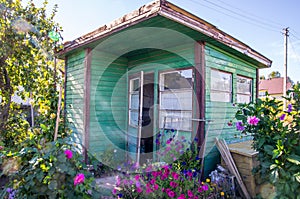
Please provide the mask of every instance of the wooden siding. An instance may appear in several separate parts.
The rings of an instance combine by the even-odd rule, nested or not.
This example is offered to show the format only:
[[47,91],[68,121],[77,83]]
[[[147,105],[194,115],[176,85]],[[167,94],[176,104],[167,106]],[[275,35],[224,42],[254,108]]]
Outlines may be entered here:
[[[243,61],[238,58],[208,44],[205,49],[206,73],[206,120],[212,120],[212,122],[206,124],[206,128],[207,154],[204,167],[206,175],[211,171],[214,167],[208,165],[215,165],[220,162],[220,156],[214,144],[215,137],[223,138],[229,143],[239,142],[242,141],[239,137],[235,139],[235,134],[239,134],[238,133],[235,128],[235,125],[231,126],[227,124],[229,121],[234,119],[234,116],[237,109],[233,104],[236,104],[237,86],[236,82],[237,78],[237,75],[240,75],[251,78],[253,82],[252,85],[252,98],[255,99],[256,93],[256,67],[249,63]],[[232,75],[232,102],[216,102],[210,100],[210,75],[211,69],[216,69],[231,73]]]
[[69,56],[67,60],[66,83],[66,97],[65,101],[66,119],[68,127],[73,131],[72,136],[72,141],[77,144],[80,149],[83,149],[81,148],[83,141],[83,115],[84,93],[84,65],[85,51],[79,51]]
[[92,51],[91,76],[91,85],[90,118],[90,141],[89,146],[90,152],[99,158],[101,154],[112,147],[123,150],[125,149],[125,135],[127,119],[127,73],[127,58],[118,57],[102,52],[95,50]]

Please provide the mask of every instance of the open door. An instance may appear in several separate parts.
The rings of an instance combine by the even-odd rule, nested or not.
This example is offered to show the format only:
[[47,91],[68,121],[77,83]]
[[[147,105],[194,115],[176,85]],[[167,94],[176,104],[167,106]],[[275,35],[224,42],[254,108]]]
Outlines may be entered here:
[[129,154],[130,158],[138,163],[145,163],[148,159],[152,159],[153,145],[153,116],[154,94],[154,73],[145,74],[141,70],[140,74],[133,76],[129,78],[129,91],[128,95],[129,99],[128,120],[128,135],[127,142]]

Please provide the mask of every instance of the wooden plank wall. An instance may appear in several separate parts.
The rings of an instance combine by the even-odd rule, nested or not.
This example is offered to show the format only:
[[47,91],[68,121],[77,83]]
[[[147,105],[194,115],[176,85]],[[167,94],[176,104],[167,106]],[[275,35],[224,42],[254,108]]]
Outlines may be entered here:
[[[255,99],[256,93],[256,68],[251,64],[245,62],[236,57],[229,54],[219,49],[207,44],[205,48],[206,74],[206,120],[214,120],[210,123],[206,124],[207,138],[207,147],[206,149],[208,154],[205,160],[205,171],[206,175],[214,168],[213,166],[220,162],[220,157],[219,153],[214,145],[214,141],[215,137],[224,138],[228,144],[229,143],[240,142],[250,138],[250,137],[242,139],[238,138],[235,138],[235,134],[239,133],[235,130],[235,125],[231,126],[228,126],[228,122],[233,119],[234,116],[237,109],[234,105],[236,102],[236,93],[237,87],[236,85],[237,75],[241,75],[247,77],[252,78],[253,82],[252,86],[253,90],[253,99]],[[210,72],[213,68],[232,73],[232,83],[233,87],[232,94],[232,102],[214,102],[210,100]]]
[[109,149],[125,149],[125,135],[127,119],[127,66],[127,58],[118,57],[102,52],[95,50],[92,51],[91,76],[91,85],[90,118],[90,144],[89,148],[90,152],[98,157],[105,151]]
[[72,135],[72,139],[74,143],[78,144],[78,146],[81,150],[81,145],[83,141],[83,115],[84,93],[84,65],[85,51],[78,51],[68,57],[67,62],[66,93],[65,105],[66,113],[66,119],[68,122],[68,127],[73,131]]

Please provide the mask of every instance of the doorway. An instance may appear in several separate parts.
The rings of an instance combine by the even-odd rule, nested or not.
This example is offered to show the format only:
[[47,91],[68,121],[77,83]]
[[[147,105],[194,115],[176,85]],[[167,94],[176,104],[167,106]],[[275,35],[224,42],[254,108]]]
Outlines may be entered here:
[[145,73],[145,75],[143,71],[137,76],[133,76],[129,78],[129,112],[128,143],[128,149],[131,154],[131,158],[142,164],[153,158],[153,138],[154,116],[153,112],[154,106],[154,73]]

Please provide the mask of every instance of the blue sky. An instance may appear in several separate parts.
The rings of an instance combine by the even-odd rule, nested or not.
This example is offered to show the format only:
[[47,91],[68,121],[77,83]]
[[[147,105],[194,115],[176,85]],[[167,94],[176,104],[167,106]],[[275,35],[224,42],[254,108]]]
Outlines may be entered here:
[[[300,81],[300,14],[299,10],[300,4],[300,0],[253,0],[249,1],[233,0],[170,0],[171,2],[211,23],[220,29],[238,39],[269,58],[273,61],[272,68],[260,70],[260,73],[267,76],[271,71],[279,71],[283,76],[284,50],[284,38],[282,33],[282,29],[288,27],[290,28],[288,64],[288,74],[294,82]],[[65,41],[72,40],[86,33],[90,32],[111,21],[151,1],[149,0],[75,0],[49,0],[49,10],[54,4],[58,4],[58,13],[56,19],[64,29],[63,36]],[[42,0],[34,0],[39,5]]]

